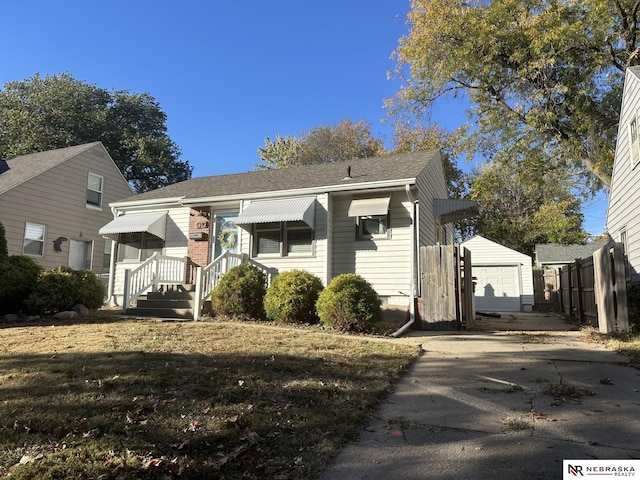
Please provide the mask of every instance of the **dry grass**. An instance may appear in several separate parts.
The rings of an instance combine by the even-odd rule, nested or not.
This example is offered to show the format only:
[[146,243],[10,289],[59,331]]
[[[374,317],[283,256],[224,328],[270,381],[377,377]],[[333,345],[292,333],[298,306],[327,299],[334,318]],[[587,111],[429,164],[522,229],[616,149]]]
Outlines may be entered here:
[[591,327],[589,327],[582,330],[584,336],[590,341],[605,345],[609,349],[618,352],[628,357],[630,365],[640,370],[640,335],[636,334],[603,334]]
[[417,353],[413,347],[359,337],[332,335],[314,331],[238,323],[164,323],[151,321],[115,320],[108,314],[78,323],[3,325],[0,331],[0,475],[18,479],[91,478],[99,479],[122,478],[293,479],[314,478],[343,444],[354,438],[372,411]]

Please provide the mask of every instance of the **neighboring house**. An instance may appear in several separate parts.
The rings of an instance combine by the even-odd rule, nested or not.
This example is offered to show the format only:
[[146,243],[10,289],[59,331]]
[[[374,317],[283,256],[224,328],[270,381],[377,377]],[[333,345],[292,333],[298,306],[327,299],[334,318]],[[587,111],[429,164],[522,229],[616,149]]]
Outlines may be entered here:
[[358,273],[371,283],[385,303],[408,305],[416,290],[418,246],[453,242],[453,228],[449,222],[456,218],[456,212],[475,203],[448,201],[442,161],[438,150],[289,168],[196,178],[110,204],[116,218],[100,231],[118,242],[110,283],[111,300],[122,306],[126,270],[133,271],[155,253],[168,257],[186,258],[187,267],[181,278],[195,284],[194,267],[212,267],[225,251],[239,253],[254,263],[276,273],[293,269],[304,269],[318,276],[326,286],[333,277],[343,273]]
[[476,278],[475,296],[476,311],[497,312],[517,312],[521,311],[530,312],[534,304],[534,289],[531,257],[480,236],[475,236],[460,244],[471,252],[472,275]]
[[47,270],[60,265],[81,269],[90,269],[97,273],[109,272],[110,243],[98,234],[98,229],[113,217],[108,203],[132,194],[130,187],[102,144],[95,142],[82,145],[20,156],[0,161],[0,221],[5,226],[9,255],[29,255]]
[[574,244],[562,245],[564,244],[535,244],[534,257],[535,265],[540,268],[559,268],[565,265],[575,262],[576,259],[581,259],[590,257],[598,250],[604,246],[608,242],[592,242],[584,245]]
[[638,213],[640,209],[640,141],[638,128],[640,124],[640,66],[635,66],[627,69],[625,78],[612,177],[606,221],[606,228],[611,238],[615,241],[623,244],[629,265],[629,275],[631,282],[640,282],[640,217]]

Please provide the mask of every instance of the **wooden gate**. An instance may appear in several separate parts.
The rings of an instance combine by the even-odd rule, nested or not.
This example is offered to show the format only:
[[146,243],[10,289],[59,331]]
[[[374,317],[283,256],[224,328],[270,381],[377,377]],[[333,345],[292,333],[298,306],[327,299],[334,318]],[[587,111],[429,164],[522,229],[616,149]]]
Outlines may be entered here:
[[576,259],[574,263],[565,265],[557,271],[558,281],[558,294],[561,311],[565,314],[576,318],[583,324],[598,327],[602,333],[629,331],[627,303],[626,278],[625,267],[626,263],[622,244],[617,243],[613,245],[606,245],[594,253],[592,257],[581,259]]
[[424,246],[420,248],[421,307],[420,316],[422,330],[459,330],[465,327],[471,329],[475,313],[470,251],[457,244],[442,246]]

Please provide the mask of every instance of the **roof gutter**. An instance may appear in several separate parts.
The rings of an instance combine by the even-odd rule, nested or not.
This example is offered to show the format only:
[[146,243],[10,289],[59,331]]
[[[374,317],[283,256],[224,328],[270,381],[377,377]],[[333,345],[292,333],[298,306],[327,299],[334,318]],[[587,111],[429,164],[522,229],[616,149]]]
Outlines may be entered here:
[[181,200],[185,198],[184,196],[178,196],[176,197],[161,198],[142,200],[137,200],[119,201],[110,203],[109,205],[113,211],[122,208],[133,206],[157,206],[161,207],[167,205],[181,205]]
[[356,184],[342,185],[330,185],[317,187],[263,192],[244,193],[216,196],[191,198],[179,197],[183,206],[201,204],[225,201],[247,200],[309,195],[330,193],[347,192],[359,190],[390,188],[398,189],[415,184],[415,178],[399,179],[371,182],[361,182]]

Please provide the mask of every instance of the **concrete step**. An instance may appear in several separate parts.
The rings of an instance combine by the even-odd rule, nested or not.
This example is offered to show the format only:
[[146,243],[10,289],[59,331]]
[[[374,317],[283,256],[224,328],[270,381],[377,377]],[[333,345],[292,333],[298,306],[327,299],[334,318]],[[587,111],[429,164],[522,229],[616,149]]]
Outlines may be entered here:
[[145,297],[150,300],[188,300],[192,301],[195,297],[195,292],[191,291],[175,291],[172,290],[168,291],[162,291],[148,292]]
[[148,297],[146,298],[142,297],[137,300],[137,308],[161,308],[166,309],[193,308],[193,298],[168,298],[164,297],[160,298],[154,297]]
[[130,316],[143,317],[186,319],[193,320],[193,309],[189,308],[168,309],[166,308],[145,308],[135,307],[127,310],[126,315]]

